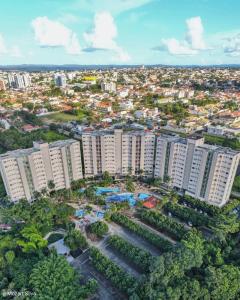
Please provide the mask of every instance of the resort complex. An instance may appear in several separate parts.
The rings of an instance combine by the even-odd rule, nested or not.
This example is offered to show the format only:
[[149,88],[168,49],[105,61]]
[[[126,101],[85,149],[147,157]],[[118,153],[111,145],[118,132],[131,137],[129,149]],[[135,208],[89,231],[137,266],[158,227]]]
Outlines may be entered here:
[[197,137],[182,138],[177,135],[155,134],[149,131],[140,130],[136,131],[125,131],[118,129],[112,131],[104,130],[83,133],[80,140],[68,140],[50,143],[34,142],[34,147],[30,149],[16,150],[0,155],[0,169],[7,193],[12,201],[17,201],[21,199],[34,200],[36,192],[41,192],[45,190],[54,190],[69,189],[72,182],[83,178],[100,177],[106,172],[115,177],[120,178],[128,175],[135,176],[142,176],[158,178],[172,188],[178,191],[220,207],[224,205],[229,200],[240,157],[240,153],[228,148],[204,144],[204,139]]

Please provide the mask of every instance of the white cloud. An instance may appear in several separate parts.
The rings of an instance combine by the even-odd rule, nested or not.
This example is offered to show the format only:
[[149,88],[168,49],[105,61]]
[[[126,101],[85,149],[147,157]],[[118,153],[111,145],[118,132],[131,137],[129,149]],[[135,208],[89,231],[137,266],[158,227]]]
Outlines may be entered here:
[[200,17],[194,17],[192,18],[186,20],[186,21],[188,29],[187,36],[186,34],[186,39],[189,43],[191,45],[192,49],[201,50],[207,49],[203,38],[203,33],[204,31],[201,19]]
[[110,13],[106,12],[101,12],[103,13],[98,13],[95,15],[94,22],[94,30],[90,33],[84,33],[84,37],[87,42],[90,43],[93,48],[106,49],[112,49],[116,48],[116,43],[113,39],[117,37],[117,29],[113,18]]
[[186,20],[187,28],[186,38],[183,40],[178,40],[174,38],[164,39],[161,40],[161,45],[162,46],[153,48],[154,50],[163,51],[167,51],[169,54],[174,55],[195,55],[199,53],[199,51],[206,50],[207,50],[203,36],[204,29],[203,28],[202,22],[200,17],[194,17]]
[[229,37],[224,39],[225,43],[223,47],[224,48],[224,52],[228,55],[234,57],[240,56],[240,33],[239,33],[231,37]]
[[112,16],[109,12],[102,12],[96,14],[94,20],[94,29],[89,33],[84,33],[84,37],[88,45],[87,51],[89,51],[89,49],[98,50],[113,50],[118,55],[118,59],[122,61],[128,61],[130,58],[127,52],[122,49],[117,43],[115,40],[118,34],[116,25]]
[[[162,39],[162,50],[166,50],[172,55],[193,55],[197,54],[197,51],[191,48],[187,43],[183,41],[179,41],[173,38],[169,38],[171,39]],[[159,50],[161,50],[160,48]]]
[[0,56],[2,54],[6,54],[7,52],[7,50],[3,36],[0,34]]
[[81,48],[76,34],[72,30],[68,28],[58,21],[51,20],[46,17],[38,17],[32,21],[32,26],[34,30],[36,40],[41,47],[61,47],[65,48],[66,52],[69,54],[75,55],[80,54]]

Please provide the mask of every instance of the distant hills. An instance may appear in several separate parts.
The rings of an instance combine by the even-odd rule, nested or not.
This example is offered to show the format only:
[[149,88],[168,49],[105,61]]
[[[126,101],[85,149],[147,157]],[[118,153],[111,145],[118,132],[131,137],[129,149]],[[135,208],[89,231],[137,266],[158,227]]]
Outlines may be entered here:
[[[112,69],[129,68],[139,68],[143,65],[84,65],[68,64],[60,65],[40,64],[23,64],[19,65],[0,65],[0,70],[11,71],[26,71],[30,72],[53,71],[61,70],[66,71],[89,70],[97,69],[100,70]],[[151,67],[165,67],[186,68],[240,68],[240,64],[232,64],[210,65],[172,65],[156,64],[154,65],[144,65],[146,68]]]

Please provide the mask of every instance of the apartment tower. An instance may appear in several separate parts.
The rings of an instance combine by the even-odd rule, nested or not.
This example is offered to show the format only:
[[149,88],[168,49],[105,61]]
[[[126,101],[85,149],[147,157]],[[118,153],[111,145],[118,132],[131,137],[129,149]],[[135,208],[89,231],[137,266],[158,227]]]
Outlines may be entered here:
[[7,194],[12,201],[17,201],[24,198],[30,201],[35,198],[34,197],[35,192],[41,192],[44,190],[49,190],[49,184],[51,181],[55,191],[58,190],[70,187],[71,182],[82,178],[82,165],[80,148],[80,144],[77,140],[69,140],[53,142],[51,144],[39,142],[34,142],[33,148],[13,151],[0,155],[0,169]]

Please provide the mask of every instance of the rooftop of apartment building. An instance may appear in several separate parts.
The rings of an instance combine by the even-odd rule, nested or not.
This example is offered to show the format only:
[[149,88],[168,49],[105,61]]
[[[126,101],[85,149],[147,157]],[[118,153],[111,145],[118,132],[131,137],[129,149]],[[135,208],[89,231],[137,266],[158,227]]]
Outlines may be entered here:
[[122,132],[123,135],[131,135],[136,136],[150,134],[155,134],[152,131],[139,129],[139,130],[134,129],[130,130],[122,129],[102,129],[100,130],[96,130],[89,132],[90,131],[84,132],[83,131],[83,135],[101,136],[108,135],[112,135],[116,132]]
[[233,155],[239,154],[239,151],[234,150],[230,148],[216,145],[212,145],[204,143],[202,145],[198,145],[198,148],[204,149],[210,151],[217,151],[218,153],[222,153],[226,154]]
[[66,140],[61,140],[50,143],[49,144],[45,142],[41,141],[39,141],[33,142],[33,147],[31,148],[23,149],[19,149],[11,151],[9,151],[5,153],[0,155],[0,160],[1,160],[7,157],[22,157],[28,155],[32,154],[31,153],[39,151],[39,148],[42,146],[46,145],[50,148],[61,147],[72,144],[73,143],[77,141],[73,139],[68,139]]

